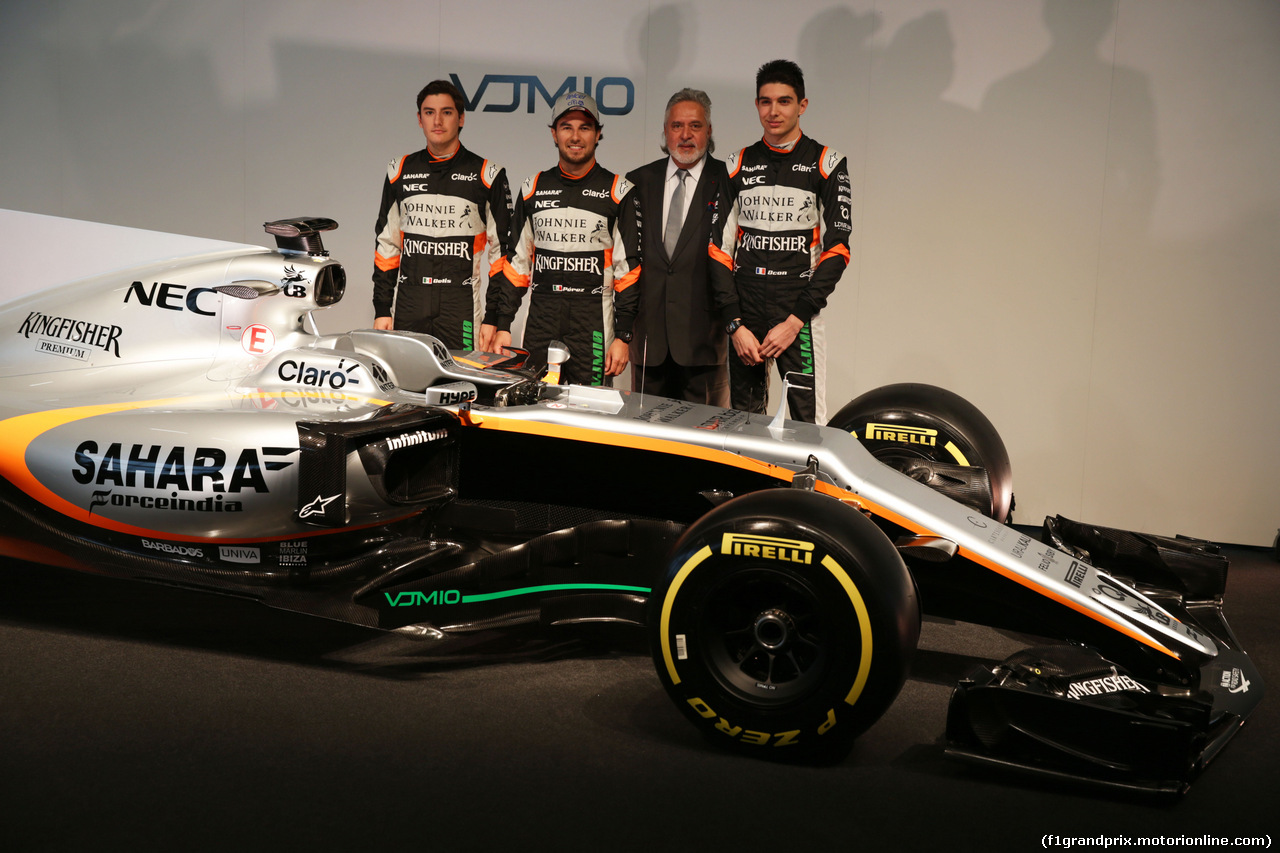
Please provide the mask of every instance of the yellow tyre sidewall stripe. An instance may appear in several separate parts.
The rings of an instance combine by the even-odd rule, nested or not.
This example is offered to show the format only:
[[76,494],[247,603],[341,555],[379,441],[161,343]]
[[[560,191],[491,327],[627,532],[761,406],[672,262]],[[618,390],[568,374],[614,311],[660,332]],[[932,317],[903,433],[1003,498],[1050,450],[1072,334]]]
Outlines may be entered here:
[[[849,705],[855,705],[859,699],[869,677],[873,652],[873,643],[869,613],[862,595],[845,570],[830,555],[823,557],[821,564],[833,577],[845,592],[858,617],[861,645],[861,653],[854,683],[844,700]],[[682,683],[671,649],[671,634],[670,623],[673,606],[682,586],[695,569],[714,554],[710,546],[705,546],[689,558],[677,572],[664,598],[660,620],[660,633],[662,654],[665,667],[673,685]]]

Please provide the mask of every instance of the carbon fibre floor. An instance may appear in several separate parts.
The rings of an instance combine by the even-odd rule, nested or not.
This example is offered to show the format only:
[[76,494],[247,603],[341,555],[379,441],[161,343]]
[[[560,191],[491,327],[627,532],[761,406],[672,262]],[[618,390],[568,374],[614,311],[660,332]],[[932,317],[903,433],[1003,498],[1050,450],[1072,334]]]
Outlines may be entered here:
[[[1001,659],[1022,643],[995,631],[964,624],[927,623],[911,678],[890,712],[863,737],[848,760],[835,767],[788,766],[748,760],[710,750],[667,701],[644,654],[583,649],[579,644],[475,647],[467,658],[424,662],[368,631],[262,608],[255,604],[8,563],[0,565],[0,842],[1,850],[498,850],[512,847],[565,850],[1025,850],[1040,848],[1045,837],[1280,837],[1274,790],[1280,778],[1280,697],[1271,697],[1182,801],[1169,805],[1013,778],[945,760],[940,742],[951,683],[978,659]],[[1275,692],[1280,680],[1280,566],[1261,550],[1228,549],[1232,563],[1227,612],[1234,629]]]

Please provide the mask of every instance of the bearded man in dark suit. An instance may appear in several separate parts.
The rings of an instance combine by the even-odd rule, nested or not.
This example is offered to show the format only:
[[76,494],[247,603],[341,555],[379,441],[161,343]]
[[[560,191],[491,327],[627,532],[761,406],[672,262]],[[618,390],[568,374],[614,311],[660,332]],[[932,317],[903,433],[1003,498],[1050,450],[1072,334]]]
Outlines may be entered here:
[[644,224],[640,286],[641,304],[630,349],[633,390],[724,407],[729,404],[725,330],[717,315],[710,280],[708,245],[718,198],[729,190],[725,163],[709,156],[714,149],[710,116],[712,103],[704,91],[686,88],[675,93],[668,101],[664,117],[662,150],[669,155],[633,171],[627,176],[636,186]]

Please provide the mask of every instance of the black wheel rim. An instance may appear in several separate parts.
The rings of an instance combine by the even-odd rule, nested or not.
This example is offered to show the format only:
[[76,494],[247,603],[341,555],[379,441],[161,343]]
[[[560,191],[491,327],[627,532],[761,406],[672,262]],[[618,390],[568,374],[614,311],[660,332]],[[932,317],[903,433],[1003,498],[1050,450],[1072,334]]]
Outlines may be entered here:
[[791,574],[767,568],[739,570],[719,583],[708,595],[700,619],[703,654],[709,671],[730,694],[754,704],[777,705],[797,701],[817,690],[824,681],[831,662],[831,619],[825,615],[821,597],[807,582]]

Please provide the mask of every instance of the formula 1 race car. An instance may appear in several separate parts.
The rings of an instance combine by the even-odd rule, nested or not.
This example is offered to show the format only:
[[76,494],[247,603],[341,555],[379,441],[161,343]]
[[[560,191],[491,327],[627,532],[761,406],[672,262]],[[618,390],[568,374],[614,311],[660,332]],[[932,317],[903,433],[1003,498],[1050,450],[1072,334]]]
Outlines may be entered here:
[[1007,525],[1012,503],[1008,456],[989,422],[969,402],[929,385],[889,386],[856,399],[825,427],[598,387],[562,386],[548,381],[567,354],[552,347],[549,377],[522,352],[452,353],[425,334],[364,330],[321,336],[310,313],[343,297],[345,273],[321,246],[330,219],[268,222],[279,248],[226,250],[129,269],[24,296],[0,308],[4,355],[0,365],[0,491],[5,520],[0,553],[23,560],[255,599],[265,604],[392,632],[440,650],[480,632],[539,626],[549,631],[597,623],[631,626],[648,634],[659,679],[679,710],[713,742],[751,755],[824,761],[841,756],[893,701],[907,676],[924,612],[1046,637],[1045,641],[961,680],[951,700],[947,730],[951,754],[977,762],[1158,792],[1181,792],[1240,726],[1263,696],[1262,681],[1221,614],[1227,564],[1207,542],[1137,535],[1052,517],[1038,537]]

